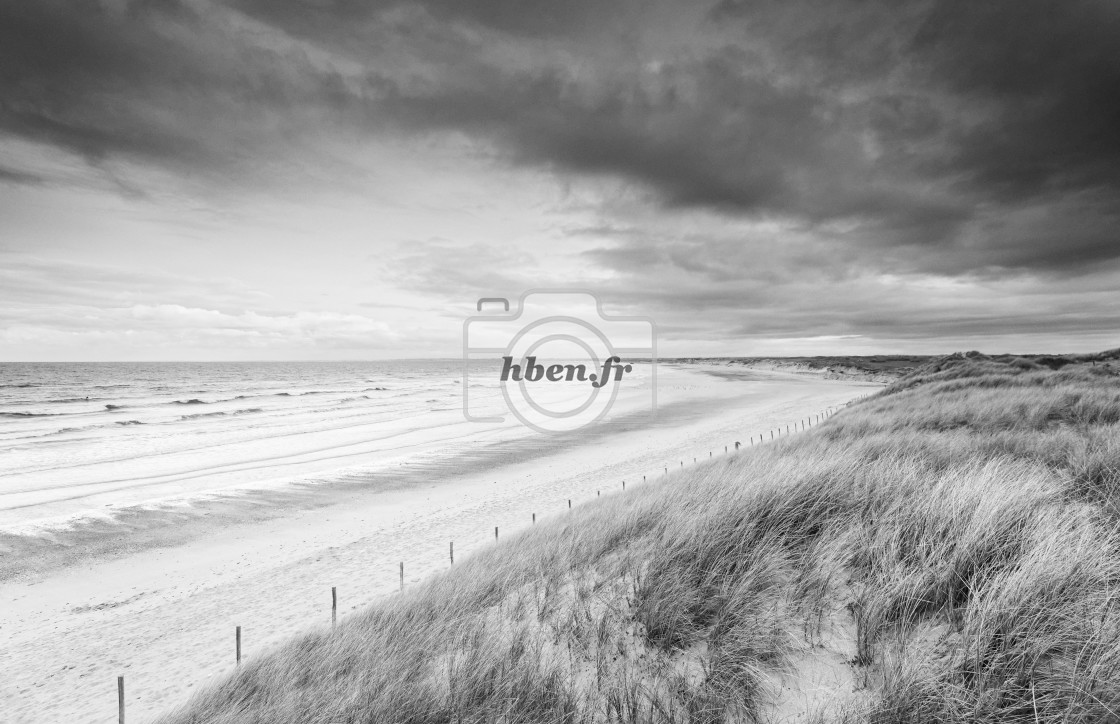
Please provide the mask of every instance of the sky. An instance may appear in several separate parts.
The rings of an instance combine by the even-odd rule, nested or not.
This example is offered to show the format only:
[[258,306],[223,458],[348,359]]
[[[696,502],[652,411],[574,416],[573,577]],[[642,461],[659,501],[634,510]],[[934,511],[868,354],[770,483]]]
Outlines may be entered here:
[[457,356],[464,322],[480,297],[509,297],[541,287],[590,289],[610,313],[652,316],[663,356],[1092,351],[1120,347],[1120,4],[1112,0],[877,1],[873,0],[418,0],[92,0],[85,2],[0,0],[0,360],[341,359]]

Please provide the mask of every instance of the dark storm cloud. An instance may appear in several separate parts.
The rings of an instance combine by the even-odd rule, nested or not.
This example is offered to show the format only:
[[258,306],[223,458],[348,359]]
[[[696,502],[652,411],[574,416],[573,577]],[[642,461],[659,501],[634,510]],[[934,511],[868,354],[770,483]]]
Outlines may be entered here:
[[1120,28],[1120,6],[1112,2],[1054,3],[1032,0],[1006,6],[996,3],[955,2],[937,6],[921,26],[912,43],[913,52],[927,63],[930,86],[949,90],[964,103],[973,98],[992,110],[977,123],[955,127],[948,168],[969,173],[974,184],[1001,198],[1023,199],[1069,188],[1078,189],[1103,185],[1115,188],[1120,178],[1120,113],[1120,55],[1116,51]]
[[144,0],[140,2],[65,3],[48,0],[32,3],[7,3],[0,7],[0,134],[44,144],[77,154],[96,167],[122,160],[153,164],[180,174],[249,176],[307,145],[304,139],[322,113],[352,92],[340,90],[340,77],[329,68],[315,67],[306,55],[269,42],[268,33],[238,25],[219,7],[173,0]]
[[[0,12],[0,133],[72,150],[96,165],[119,158],[138,159],[188,173],[259,177],[322,162],[313,140],[324,134],[464,133],[504,151],[508,160],[572,174],[621,178],[648,192],[651,205],[665,209],[710,209],[729,217],[773,219],[812,230],[865,264],[898,273],[968,274],[1043,271],[1066,274],[1120,257],[1115,224],[1120,206],[1120,109],[1120,5],[1103,0],[903,3],[868,0],[687,4],[422,0],[418,2],[239,0],[226,4],[163,0],[131,3],[8,3]],[[599,254],[603,264],[629,264],[653,241],[622,241],[636,248]],[[725,262],[708,270],[725,277],[746,272]],[[654,254],[673,255],[673,239]]]
[[0,125],[7,133],[64,147],[96,160],[118,151],[165,158],[187,150],[192,144],[176,129],[130,121],[129,116],[158,85],[197,75],[197,62],[173,43],[161,44],[153,23],[163,11],[139,4],[122,13],[109,13],[95,3],[68,4],[47,2],[5,4],[0,14]]
[[401,0],[327,0],[311,3],[294,0],[232,0],[231,5],[251,16],[282,28],[293,35],[326,40],[351,40],[355,26],[364,27],[383,21],[383,16],[408,7],[419,7],[432,16],[447,21],[468,23],[526,38],[577,38],[608,26],[616,27],[624,23],[641,21],[642,4],[628,0],[606,3],[583,0],[561,3],[544,0],[480,0],[473,2],[454,0],[427,0],[417,3]]
[[6,182],[24,185],[38,185],[43,183],[46,179],[39,175],[0,166],[0,182]]
[[496,71],[476,76],[470,86],[448,89],[432,95],[398,95],[389,105],[389,111],[414,126],[467,129],[506,145],[521,162],[551,164],[579,173],[618,175],[642,182],[658,191],[666,204],[681,206],[712,206],[734,211],[790,208],[802,200],[804,213],[824,217],[839,208],[875,203],[872,194],[835,189],[834,197],[811,189],[802,193],[787,176],[790,170],[817,167],[825,154],[819,143],[804,143],[805,138],[826,139],[830,133],[814,116],[814,99],[798,91],[786,91],[736,71],[741,60],[730,54],[662,71],[652,82],[661,86],[650,90],[629,87],[625,81],[603,78],[603,88],[588,89],[556,72],[508,78]]

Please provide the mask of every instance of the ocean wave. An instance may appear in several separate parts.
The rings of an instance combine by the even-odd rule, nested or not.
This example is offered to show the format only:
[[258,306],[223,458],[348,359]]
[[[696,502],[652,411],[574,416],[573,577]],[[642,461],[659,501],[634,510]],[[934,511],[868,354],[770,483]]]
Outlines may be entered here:
[[47,402],[60,404],[65,403],[96,401],[102,398],[76,397],[74,398],[64,398],[48,399]]
[[105,409],[110,411],[117,410],[124,408],[126,406],[120,405],[110,404],[106,404]]
[[27,388],[38,387],[39,385],[35,383],[15,383],[13,384],[0,384],[0,388]]
[[10,438],[10,440],[25,441],[38,441],[42,438],[46,438],[78,431],[86,431],[105,426],[103,425],[90,425],[78,427],[65,427],[51,432],[47,432]]
[[62,413],[42,413],[20,412],[0,412],[0,417],[19,418],[31,418],[40,417],[57,416]]
[[145,424],[140,421],[136,420],[128,420],[126,421],[116,421],[114,424],[127,426],[128,425],[138,425]]
[[184,415],[180,416],[180,420],[188,420],[209,417],[220,416],[224,416],[228,413],[221,411],[215,411],[217,412],[199,413]]
[[185,405],[206,404],[211,404],[196,398],[193,398],[185,401],[179,400],[174,401],[173,404]]
[[82,431],[91,429],[99,426],[86,426],[82,427],[65,427],[51,433],[46,433],[42,436],[66,434],[66,433]]
[[180,416],[180,420],[187,420],[210,417],[250,414],[255,413],[262,412],[264,408],[247,408],[231,411],[219,411],[200,413],[189,414]]

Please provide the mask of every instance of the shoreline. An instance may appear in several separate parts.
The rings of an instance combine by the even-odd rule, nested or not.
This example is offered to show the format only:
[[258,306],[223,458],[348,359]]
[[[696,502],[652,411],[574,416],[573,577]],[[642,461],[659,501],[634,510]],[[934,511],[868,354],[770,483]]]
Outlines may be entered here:
[[440,454],[425,450],[395,467],[360,473],[342,473],[316,481],[289,482],[271,486],[226,489],[114,508],[104,513],[91,511],[24,524],[24,533],[0,528],[0,582],[41,577],[44,573],[93,560],[112,559],[149,549],[184,545],[232,525],[255,525],[279,518],[341,504],[375,505],[385,494],[422,488],[433,480],[445,484],[465,474],[481,473],[517,461],[546,457],[584,445],[591,436],[629,432],[638,428],[678,425],[701,416],[711,408],[735,403],[713,398],[679,400],[660,406],[657,421],[638,410],[593,429],[544,436],[504,437],[505,428],[491,431],[498,439],[476,447]]
[[[112,548],[99,557],[78,557],[82,564],[48,567],[0,583],[4,614],[0,629],[10,661],[21,661],[20,669],[3,672],[3,688],[12,721],[114,721],[112,682],[123,673],[129,680],[129,718],[149,718],[184,701],[189,692],[232,669],[232,628],[243,626],[247,659],[299,632],[330,624],[330,587],[339,588],[340,616],[398,590],[399,561],[406,562],[406,585],[448,566],[448,543],[454,540],[456,560],[492,543],[496,525],[504,536],[530,526],[532,513],[542,520],[566,514],[569,497],[574,505],[621,492],[620,480],[639,486],[642,473],[651,481],[674,460],[714,453],[770,426],[787,423],[830,405],[837,405],[880,385],[826,381],[766,372],[767,382],[738,382],[709,378],[722,396],[696,396],[696,390],[681,388],[654,424],[624,421],[603,428],[611,433],[506,442],[437,464],[400,471],[396,488],[353,481],[307,487],[310,492],[264,491],[261,496],[246,496],[171,527],[160,515],[146,520],[150,539],[135,547]],[[704,384],[685,375],[678,380],[682,387]]]

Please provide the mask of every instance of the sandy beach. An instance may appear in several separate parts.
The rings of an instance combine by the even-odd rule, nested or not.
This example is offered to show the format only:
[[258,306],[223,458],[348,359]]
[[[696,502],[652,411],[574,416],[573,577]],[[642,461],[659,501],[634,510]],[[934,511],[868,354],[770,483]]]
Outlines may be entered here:
[[243,658],[251,659],[295,633],[331,625],[331,587],[338,588],[338,617],[399,590],[399,563],[405,562],[405,586],[448,566],[451,541],[458,560],[493,541],[497,526],[500,544],[533,521],[574,514],[600,496],[625,494],[622,488],[654,482],[666,471],[699,464],[741,441],[749,454],[748,440],[879,388],[879,384],[821,379],[817,376],[689,365],[666,369],[659,386],[660,413],[655,422],[613,425],[608,434],[564,438],[529,437],[439,460],[401,461],[398,484],[371,491],[353,483],[318,487],[314,492],[274,490],[184,512],[175,524],[136,526],[136,534],[87,555],[55,556],[0,584],[0,638],[5,655],[0,665],[0,700],[5,701],[4,722],[116,722],[116,676],[125,676],[129,722],[147,721],[185,701],[191,693],[234,667],[234,627],[242,626]]

